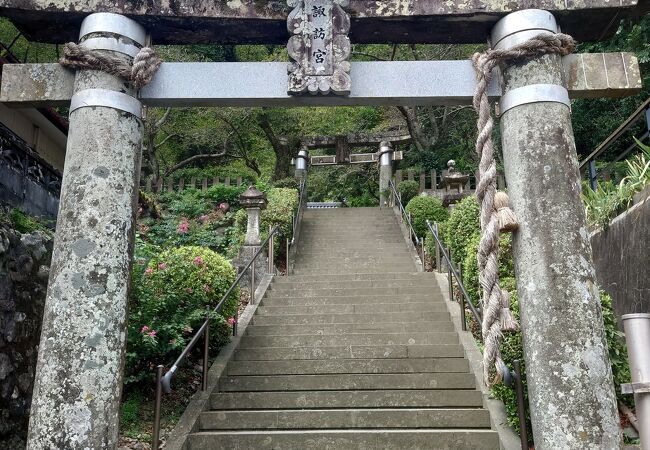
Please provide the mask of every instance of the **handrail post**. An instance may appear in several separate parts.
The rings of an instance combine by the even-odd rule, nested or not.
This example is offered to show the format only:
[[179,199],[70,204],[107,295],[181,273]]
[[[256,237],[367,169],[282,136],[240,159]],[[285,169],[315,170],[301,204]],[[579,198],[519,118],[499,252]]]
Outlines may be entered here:
[[289,276],[289,258],[290,242],[288,237],[287,237],[285,243],[286,241],[285,250],[285,276]]
[[452,266],[453,262],[452,253],[450,248],[447,249],[448,257],[448,282],[449,296],[449,300],[452,301],[454,300],[453,293],[453,273]]
[[239,305],[237,305],[237,308],[233,317],[234,320],[233,325],[233,329],[232,334],[233,336],[237,336],[237,332],[238,314],[238,309]]
[[155,394],[154,415],[154,419],[152,437],[152,450],[158,450],[160,441],[160,419],[161,413],[162,391],[162,381],[164,366],[159,364],[156,368],[156,381]]
[[[460,305],[461,327],[461,331],[467,331],[466,317],[465,304],[465,299],[464,295],[460,295]],[[461,284],[464,284],[463,279],[462,264],[458,264],[459,285],[459,289]]]
[[421,252],[422,264],[423,272],[426,272],[425,252],[425,239],[426,238],[422,237],[420,242],[421,244]]
[[251,304],[255,304],[255,260],[253,260],[250,269],[251,273],[250,274],[250,302]]
[[525,413],[525,405],[523,387],[523,383],[521,377],[521,368],[519,359],[513,361],[515,376],[515,386],[517,402],[517,410],[520,429],[521,450],[528,450],[528,443]]
[[269,274],[273,274],[274,270],[273,271],[274,265],[274,235],[270,233],[272,233],[272,227],[273,226],[269,225],[269,230],[270,236],[268,254],[268,272]]
[[203,362],[202,369],[202,391],[206,391],[208,387],[208,366],[209,350],[210,328],[210,317],[208,317],[207,325],[204,334]]
[[[440,248],[436,239],[435,251],[436,265],[436,270],[437,272],[441,272],[441,257]],[[437,238],[439,230],[438,225],[438,224],[437,221],[434,225],[434,230]]]

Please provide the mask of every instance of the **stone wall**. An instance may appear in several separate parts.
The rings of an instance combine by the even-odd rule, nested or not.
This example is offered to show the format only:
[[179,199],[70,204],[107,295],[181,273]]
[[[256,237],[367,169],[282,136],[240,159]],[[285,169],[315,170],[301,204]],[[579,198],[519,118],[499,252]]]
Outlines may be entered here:
[[35,369],[39,337],[47,284],[52,244],[52,236],[40,231],[24,234],[12,229],[8,224],[0,222],[0,449],[24,449]]
[[638,195],[636,204],[625,212],[614,219],[606,230],[598,230],[591,235],[591,241],[598,284],[612,297],[615,311],[622,329],[620,318],[625,313],[650,312],[650,188]]

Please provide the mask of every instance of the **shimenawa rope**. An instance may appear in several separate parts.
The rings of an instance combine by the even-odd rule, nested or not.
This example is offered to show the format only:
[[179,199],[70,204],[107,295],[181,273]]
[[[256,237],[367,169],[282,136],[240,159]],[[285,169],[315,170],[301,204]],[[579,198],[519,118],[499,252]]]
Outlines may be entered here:
[[[472,60],[476,71],[477,86],[473,101],[473,105],[478,114],[477,127],[476,152],[480,158],[479,169],[479,181],[475,192],[480,205],[481,235],[478,252],[479,279],[482,289],[483,316],[482,333],[484,344],[483,362],[485,383],[489,385],[497,383],[507,374],[508,369],[501,357],[500,346],[502,332],[519,328],[509,309],[510,297],[508,292],[501,290],[499,283],[498,252],[500,232],[513,231],[518,227],[516,217],[508,205],[508,197],[504,192],[497,192],[497,172],[492,139],[493,123],[487,92],[493,69],[502,62],[550,54],[567,55],[575,49],[575,40],[566,34],[541,34],[523,43],[504,50],[491,50],[473,55]],[[490,374],[492,366],[496,366],[496,376],[491,380]]]
[[160,66],[162,61],[151,47],[143,47],[134,58],[132,66],[122,58],[113,56],[96,50],[86,48],[73,42],[69,42],[64,45],[64,55],[60,58],[59,63],[67,67],[78,69],[82,69],[99,70],[125,79],[131,82],[135,89],[139,89],[149,83]]

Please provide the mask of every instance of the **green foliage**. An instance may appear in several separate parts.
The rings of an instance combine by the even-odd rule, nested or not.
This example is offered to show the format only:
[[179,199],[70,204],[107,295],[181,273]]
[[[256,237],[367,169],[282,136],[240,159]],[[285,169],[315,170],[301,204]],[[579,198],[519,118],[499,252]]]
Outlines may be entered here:
[[[600,296],[606,337],[618,398],[631,406],[632,398],[628,396],[620,396],[620,383],[628,382],[630,376],[626,350],[623,339],[623,334],[618,330],[611,298],[602,291]],[[511,310],[516,319],[519,320],[519,305],[514,274],[514,268],[510,234],[505,234],[500,236],[499,251],[499,272],[501,288],[511,293]],[[478,280],[478,265],[476,256],[480,239],[478,225],[464,250],[463,274],[465,287],[475,306],[480,304],[480,288]],[[513,371],[513,361],[517,360],[521,362],[525,401],[528,405],[528,393],[521,331],[504,333],[501,345],[502,358],[508,367]],[[516,395],[513,389],[502,384],[491,387],[493,396],[503,401],[506,407],[508,423],[519,433],[517,409]],[[530,411],[527,409],[526,418],[529,440],[533,439],[530,421]],[[479,324],[474,324],[470,328],[475,330]],[[451,228],[451,220],[446,223]]]
[[136,391],[127,399],[123,402],[121,406],[120,421],[120,427],[123,429],[127,429],[139,420],[140,416],[140,408],[142,400],[142,395]]
[[[127,382],[136,382],[147,378],[153,364],[168,364],[185,346],[195,330],[207,316],[209,307],[215,307],[235,279],[236,271],[224,257],[208,249],[199,247],[181,247],[166,250],[150,258],[147,263],[146,258],[136,259],[133,276],[133,293],[131,301],[128,330],[128,349],[126,357]],[[225,319],[235,315],[239,297],[239,289],[235,289],[224,304],[220,314],[209,311],[214,324],[211,343],[214,348],[227,343]]]
[[631,205],[635,194],[650,185],[650,147],[637,142],[643,152],[626,161],[626,176],[616,185],[610,182],[599,183],[596,191],[592,190],[585,182],[583,186],[582,198],[585,205],[588,223],[594,226],[600,226],[607,228],[611,219],[622,212]]
[[445,239],[447,246],[451,249],[453,257],[455,261],[465,261],[465,249],[470,240],[480,227],[479,217],[480,211],[476,197],[472,195],[465,198],[456,204],[450,215],[446,228]]
[[614,381],[614,386],[619,400],[633,408],[634,401],[634,397],[629,395],[622,395],[620,389],[621,384],[628,383],[631,381],[631,377],[628,359],[627,348],[625,344],[625,336],[623,332],[619,331],[615,312],[614,311],[612,298],[604,291],[600,291],[600,297],[605,333]]
[[279,188],[287,188],[299,190],[299,186],[298,181],[294,178],[285,178],[283,179],[277,180],[273,182],[273,186]]
[[428,229],[426,223],[427,219],[432,223],[437,222],[441,223],[446,221],[449,215],[445,207],[443,207],[442,202],[437,198],[429,196],[416,196],[409,201],[405,208],[407,212],[411,214],[411,219],[413,228],[417,236],[424,237]]
[[51,232],[39,219],[26,214],[18,208],[12,208],[9,212],[7,217],[15,230],[21,233],[31,233],[35,231]]
[[329,166],[319,167],[308,172],[308,188],[307,193],[310,201],[341,201],[347,206],[379,206],[378,167],[374,164],[355,164],[348,167],[342,166]]
[[[269,226],[273,226],[280,225],[283,235],[291,240],[292,236],[293,215],[297,212],[298,200],[298,190],[289,188],[271,188],[267,193],[267,208],[262,211],[260,223],[261,229],[261,234],[265,237],[268,233]],[[279,250],[280,247],[280,240],[276,238],[276,245]]]
[[408,204],[410,200],[419,194],[419,183],[413,180],[405,180],[400,182],[397,186],[397,190],[400,195],[401,201],[403,205]]

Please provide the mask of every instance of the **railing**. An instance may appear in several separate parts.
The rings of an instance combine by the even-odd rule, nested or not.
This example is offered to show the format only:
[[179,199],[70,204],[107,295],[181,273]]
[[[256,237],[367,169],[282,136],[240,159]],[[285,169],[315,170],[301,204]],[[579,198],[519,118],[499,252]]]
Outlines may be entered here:
[[[479,325],[482,324],[482,316],[480,307],[477,308],[473,303],[464,285],[462,275],[462,271],[454,265],[451,254],[451,250],[444,246],[439,236],[437,223],[433,225],[427,220],[427,226],[434,238],[436,246],[436,268],[439,272],[443,258],[447,267],[448,276],[449,296],[450,300],[454,300],[453,285],[454,278],[460,292],[461,329],[467,332],[467,325],[465,307],[467,305],[474,319]],[[525,411],[525,401],[521,376],[520,361],[516,359],[513,363],[514,369],[512,373],[507,373],[504,379],[504,384],[514,389],[517,397],[517,410],[520,429],[520,440],[522,450],[529,450],[526,426]],[[482,340],[482,335],[479,333],[479,340]]]
[[286,275],[290,275],[290,266],[292,258],[290,256],[294,255],[296,251],[296,245],[299,239],[300,229],[302,221],[302,218],[304,211],[307,207],[307,184],[306,179],[302,179],[299,186],[299,198],[298,207],[292,221],[292,238],[286,242],[286,259],[285,263],[286,265]]
[[[216,306],[210,311],[208,310],[207,318],[168,371],[164,374],[164,365],[158,365],[156,369],[154,420],[152,438],[152,450],[158,450],[160,441],[160,422],[162,394],[171,392],[171,382],[179,367],[196,345],[201,337],[203,337],[203,353],[202,382],[201,391],[207,390],[208,384],[208,370],[210,323],[212,318],[210,313],[219,313],[226,301],[233,292],[247,271],[250,271],[250,301],[252,305],[255,300],[254,292],[255,288],[255,262],[267,244],[269,249],[269,272],[273,272],[273,252],[274,236],[280,233],[280,227],[277,226],[270,230],[269,235],[253,256],[248,264],[244,267]],[[238,318],[236,313],[233,325],[233,335],[237,335],[237,322]]]
[[[598,187],[597,179],[599,175],[596,168],[596,159],[614,145],[617,141],[623,137],[641,121],[645,121],[645,128],[637,138],[640,142],[648,139],[650,131],[650,98],[648,98],[611,134],[590,154],[578,164],[581,172],[586,169],[587,176],[592,190],[596,190]],[[609,180],[611,170],[614,164],[623,159],[631,152],[639,148],[634,141],[615,157],[601,172],[605,180]]]
[[418,237],[412,225],[411,215],[406,210],[401,200],[401,196],[397,190],[395,184],[392,180],[389,180],[389,187],[391,191],[391,196],[392,200],[389,204],[398,206],[400,213],[400,217],[403,223],[406,223],[409,234],[409,239],[415,244],[416,248],[420,245],[420,255],[423,267],[425,263],[424,258],[424,237]]

